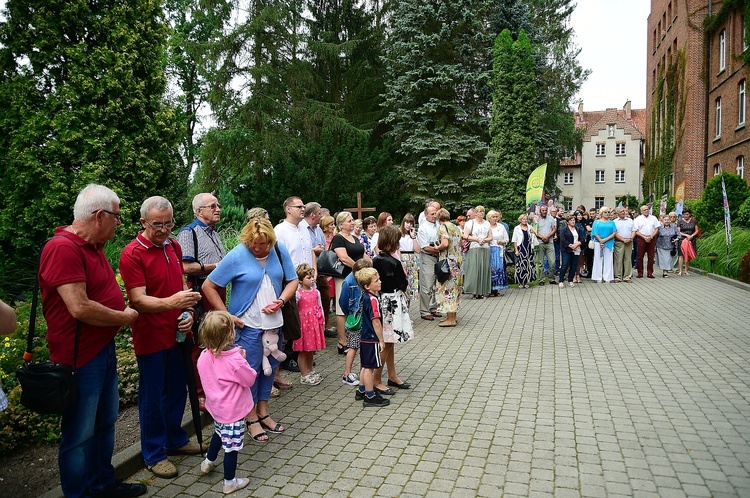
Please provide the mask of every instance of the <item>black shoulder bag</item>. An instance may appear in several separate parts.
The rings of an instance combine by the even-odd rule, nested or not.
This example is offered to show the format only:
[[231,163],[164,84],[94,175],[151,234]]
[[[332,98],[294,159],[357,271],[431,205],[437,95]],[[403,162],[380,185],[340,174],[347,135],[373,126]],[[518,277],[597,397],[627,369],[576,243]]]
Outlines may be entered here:
[[[73,366],[59,364],[49,361],[39,363],[33,362],[33,344],[39,288],[39,263],[37,269],[37,277],[34,283],[26,351],[23,356],[24,363],[16,374],[22,389],[21,404],[30,410],[42,414],[62,414],[77,400],[77,390],[75,380],[77,357],[82,322],[76,319],[76,332],[75,337]],[[41,260],[41,251],[38,259]]]
[[[193,307],[194,311],[193,318],[193,324],[191,329],[193,334],[194,340],[198,343],[200,325],[204,314],[203,300],[202,296]],[[206,278],[205,274],[198,276],[190,277],[189,280],[192,285],[193,291],[198,292],[203,296],[202,289],[202,285]],[[193,237],[195,263],[200,263],[198,256],[198,246],[197,235],[194,228],[190,228]]]
[[[282,306],[283,328],[282,328],[285,341],[293,341],[301,339],[301,330],[299,314],[296,298],[296,293]],[[282,267],[282,275],[283,273],[283,260],[278,245],[275,245],[275,250],[280,263]],[[282,288],[288,284],[289,280],[282,280]]]

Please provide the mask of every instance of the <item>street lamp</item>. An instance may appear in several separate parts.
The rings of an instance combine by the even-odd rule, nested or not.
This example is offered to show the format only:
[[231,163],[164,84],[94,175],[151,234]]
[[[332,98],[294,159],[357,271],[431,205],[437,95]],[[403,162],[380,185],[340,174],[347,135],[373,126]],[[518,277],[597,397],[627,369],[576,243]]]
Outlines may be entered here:
[[710,262],[710,270],[712,274],[714,271],[714,264],[717,259],[718,259],[718,254],[714,252],[710,252],[707,256],[707,258]]

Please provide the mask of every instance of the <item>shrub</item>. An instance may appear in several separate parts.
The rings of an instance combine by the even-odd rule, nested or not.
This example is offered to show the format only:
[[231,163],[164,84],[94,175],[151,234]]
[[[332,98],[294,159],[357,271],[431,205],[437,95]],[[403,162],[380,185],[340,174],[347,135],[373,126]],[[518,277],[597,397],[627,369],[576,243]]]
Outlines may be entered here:
[[[702,227],[704,222],[710,225],[717,223],[723,222],[724,214],[722,187],[722,176],[718,175],[709,180],[701,196],[701,202],[696,208],[695,214]],[[728,173],[724,173],[723,176],[726,186],[727,196],[731,215],[733,219],[737,216],[740,207],[750,195],[750,188],[744,179],[735,174]]]
[[750,228],[750,197],[748,197],[738,210],[736,219],[732,219],[732,223],[735,225]]
[[705,235],[698,239],[698,250],[697,259],[691,261],[691,265],[710,272],[711,266],[707,258],[708,253],[715,252],[718,256],[714,266],[714,273],[732,278],[737,279],[739,275],[739,267],[740,261],[750,248],[750,230],[739,228],[732,228],[732,235],[733,241],[730,247],[728,263],[727,262],[727,248],[725,238],[725,232],[721,230],[709,235]]
[[742,282],[750,284],[750,250],[747,251],[741,260],[739,265],[738,278]]

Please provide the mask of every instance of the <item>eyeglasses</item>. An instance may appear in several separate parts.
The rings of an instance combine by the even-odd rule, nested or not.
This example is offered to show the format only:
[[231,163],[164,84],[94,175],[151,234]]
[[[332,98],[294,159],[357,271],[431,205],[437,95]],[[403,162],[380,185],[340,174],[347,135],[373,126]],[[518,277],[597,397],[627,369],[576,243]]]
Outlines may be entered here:
[[143,221],[153,229],[158,231],[165,230],[170,230],[175,227],[175,222],[173,219],[171,222],[165,223],[153,223],[153,224],[145,220]]
[[220,209],[223,207],[218,203],[214,203],[209,205],[200,206],[199,209],[209,208],[212,210]]
[[109,214],[113,216],[118,223],[121,223],[122,221],[121,217],[121,213],[116,213],[105,209],[101,209],[99,210],[94,211],[90,214],[95,214],[100,211],[102,211]]
[[287,207],[300,209],[304,210],[305,208],[305,206],[303,205],[291,205]]

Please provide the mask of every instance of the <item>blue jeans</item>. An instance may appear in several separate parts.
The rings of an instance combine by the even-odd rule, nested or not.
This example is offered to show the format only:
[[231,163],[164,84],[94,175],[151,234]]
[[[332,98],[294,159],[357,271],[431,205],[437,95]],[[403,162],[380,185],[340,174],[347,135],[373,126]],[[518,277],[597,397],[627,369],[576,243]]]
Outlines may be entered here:
[[115,484],[114,469],[111,463],[114,448],[115,428],[119,405],[118,382],[114,341],[110,341],[93,359],[78,369],[75,376],[78,393],[78,399],[62,417],[62,434],[58,460],[62,490],[66,497],[76,497],[85,496],[87,491],[91,493],[98,493]]
[[137,355],[139,374],[139,393],[138,400],[141,435],[141,448],[146,465],[151,466],[167,458],[166,451],[180,448],[189,442],[189,438],[181,426],[187,397],[185,366],[179,346],[176,345],[169,349],[145,355]]
[[[255,406],[260,401],[269,401],[271,390],[273,386],[274,372],[269,376],[263,375],[262,362],[263,354],[262,335],[264,330],[247,327],[240,329],[235,328],[236,338],[236,343],[245,349],[248,364],[258,373],[255,383],[251,387],[251,392]],[[268,359],[272,369],[275,370],[279,363],[274,357],[269,355]],[[278,329],[279,333],[279,339],[278,346],[281,350],[283,340],[281,329]]]
[[567,270],[568,274],[568,281],[569,283],[573,281],[578,266],[579,256],[581,255],[575,255],[574,253],[562,252],[562,265],[560,269],[558,282],[559,281],[560,283],[564,282],[564,277]]

